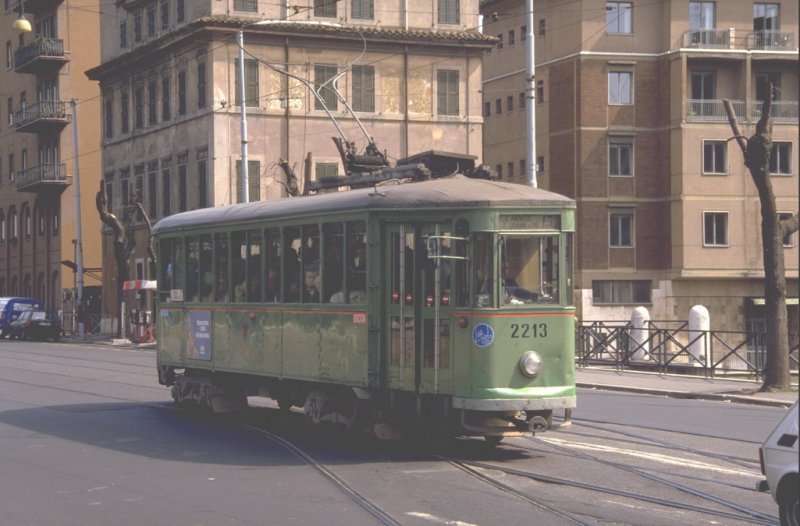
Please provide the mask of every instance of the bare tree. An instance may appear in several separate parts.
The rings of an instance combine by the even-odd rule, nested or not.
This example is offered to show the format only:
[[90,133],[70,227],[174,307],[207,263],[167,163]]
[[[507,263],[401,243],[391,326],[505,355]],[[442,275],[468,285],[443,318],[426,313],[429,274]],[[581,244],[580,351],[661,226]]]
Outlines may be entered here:
[[135,247],[135,236],[133,230],[133,223],[127,208],[123,208],[123,217],[121,221],[109,208],[104,183],[100,182],[100,190],[96,195],[96,206],[102,222],[112,229],[115,261],[117,266],[117,300],[116,305],[118,323],[117,334],[118,338],[122,337],[122,330],[123,322],[120,302],[123,290],[123,283],[129,280],[130,273],[129,264],[130,257]]
[[[786,285],[783,240],[787,236],[798,230],[798,213],[789,219],[781,221],[778,216],[775,197],[770,178],[769,164],[772,147],[772,112],[771,96],[766,96],[762,109],[762,114],[756,126],[756,133],[748,139],[741,132],[730,100],[724,100],[724,105],[735,139],[744,153],[745,163],[750,172],[760,200],[763,262],[765,275],[764,288],[766,308],[766,361],[762,391],[782,390],[790,388],[788,325],[786,303]],[[773,93],[771,84],[768,93]]]

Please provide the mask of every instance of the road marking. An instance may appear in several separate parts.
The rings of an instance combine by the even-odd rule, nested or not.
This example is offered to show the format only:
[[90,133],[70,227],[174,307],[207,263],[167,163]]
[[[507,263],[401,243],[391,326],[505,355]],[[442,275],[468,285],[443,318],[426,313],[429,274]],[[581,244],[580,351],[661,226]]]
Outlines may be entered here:
[[408,512],[405,514],[413,517],[427,520],[436,524],[440,524],[448,526],[477,526],[477,525],[470,523],[454,520],[449,520],[426,513],[420,512]]
[[746,476],[760,476],[759,472],[754,470],[749,471],[725,468],[703,462],[653,453],[646,453],[625,449],[579,442],[568,441],[556,438],[548,437],[536,437],[540,440],[567,448],[609,453],[615,453],[648,460],[665,464],[692,468],[702,470],[712,471],[723,474]]

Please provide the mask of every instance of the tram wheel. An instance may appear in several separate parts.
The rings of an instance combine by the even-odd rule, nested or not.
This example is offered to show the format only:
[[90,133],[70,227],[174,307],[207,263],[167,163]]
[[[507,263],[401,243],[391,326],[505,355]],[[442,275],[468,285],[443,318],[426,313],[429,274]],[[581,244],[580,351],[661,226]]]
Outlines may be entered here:
[[503,440],[504,438],[503,436],[495,435],[485,435],[484,439],[488,445],[492,446],[496,446],[500,444]]

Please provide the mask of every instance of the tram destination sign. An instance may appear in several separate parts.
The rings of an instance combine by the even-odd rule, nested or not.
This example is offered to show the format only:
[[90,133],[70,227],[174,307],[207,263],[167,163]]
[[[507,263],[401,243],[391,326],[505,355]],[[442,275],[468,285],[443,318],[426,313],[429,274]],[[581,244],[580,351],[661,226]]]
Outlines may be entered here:
[[500,215],[500,229],[526,230],[553,230],[560,229],[560,215]]

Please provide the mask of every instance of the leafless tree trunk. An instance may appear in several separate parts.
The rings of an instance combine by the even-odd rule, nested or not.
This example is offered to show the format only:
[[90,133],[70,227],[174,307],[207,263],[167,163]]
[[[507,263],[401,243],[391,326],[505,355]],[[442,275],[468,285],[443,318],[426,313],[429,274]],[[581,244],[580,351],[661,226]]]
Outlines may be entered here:
[[[732,105],[729,100],[724,100],[725,109],[736,140],[744,154],[745,164],[748,168],[758,192],[761,208],[762,249],[765,275],[764,288],[766,308],[766,360],[763,383],[761,390],[766,391],[788,389],[790,385],[788,326],[786,303],[786,285],[783,242],[784,237],[798,230],[798,214],[785,221],[779,221],[776,202],[770,178],[769,165],[772,143],[771,97],[767,96],[763,104],[762,115],[757,124],[755,134],[748,139],[744,137],[739,127]],[[772,93],[772,85],[767,93]]]
[[124,282],[128,280],[130,275],[129,260],[135,246],[135,237],[132,230],[132,222],[128,216],[127,211],[123,211],[124,224],[108,207],[108,201],[103,182],[101,181],[100,190],[96,195],[96,206],[102,222],[112,229],[115,260],[117,267],[117,299],[116,306],[118,323],[117,338],[122,337],[122,329],[123,323],[120,303],[122,296]]

